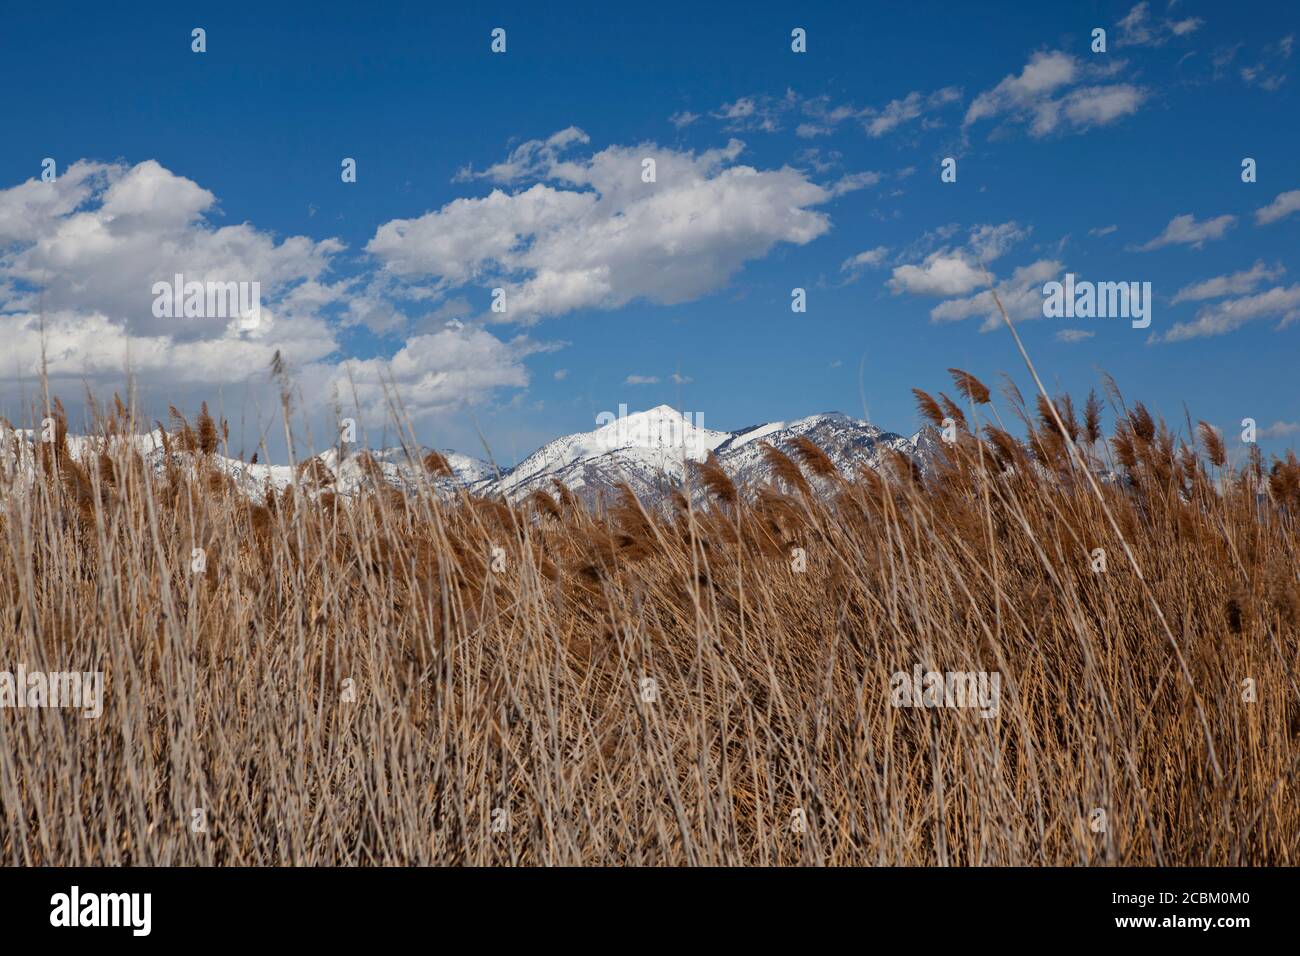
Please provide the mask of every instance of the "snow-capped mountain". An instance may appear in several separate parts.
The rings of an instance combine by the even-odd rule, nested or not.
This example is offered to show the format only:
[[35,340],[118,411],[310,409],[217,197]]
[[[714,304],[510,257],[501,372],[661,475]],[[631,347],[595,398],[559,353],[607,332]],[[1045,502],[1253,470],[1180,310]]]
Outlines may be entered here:
[[705,461],[710,451],[742,490],[752,491],[772,480],[774,473],[762,450],[763,442],[793,455],[795,437],[805,436],[825,451],[844,476],[851,478],[860,466],[879,467],[887,450],[894,449],[910,456],[917,451],[916,441],[837,412],[819,414],[791,422],[772,422],[728,432],[707,429],[667,405],[622,417],[591,432],[562,437],[541,447],[500,479],[486,481],[472,488],[476,494],[495,495],[518,501],[536,489],[548,490],[554,478],[590,505],[614,492],[624,482],[645,502],[659,504],[684,481],[687,463]]
[[[371,476],[371,470],[376,469],[384,481],[396,488],[406,490],[423,481],[426,473],[423,463],[433,449],[422,447],[409,453],[404,448],[396,447],[344,455],[340,463],[338,449],[330,449],[316,456],[334,478],[331,487],[336,493],[347,494],[355,493]],[[494,477],[496,472],[487,462],[450,450],[437,450],[454,474],[435,479],[440,486],[451,489],[461,486],[474,486]]]
[[768,483],[774,475],[761,448],[764,442],[789,455],[794,456],[793,439],[804,436],[826,452],[844,477],[852,478],[860,466],[880,468],[886,449],[910,454],[914,446],[909,439],[838,412],[830,412],[812,416],[789,423],[775,422],[740,431],[716,450],[719,460],[737,485],[755,487]]
[[[464,489],[475,495],[520,501],[537,490],[552,490],[553,480],[565,485],[589,506],[612,496],[623,483],[648,504],[657,506],[684,483],[689,462],[703,462],[712,452],[740,489],[749,494],[772,481],[775,474],[762,450],[764,442],[794,457],[794,439],[804,436],[824,450],[845,477],[852,478],[861,466],[879,468],[890,449],[910,456],[928,473],[939,451],[937,434],[927,428],[908,438],[838,412],[822,413],[790,422],[771,422],[728,432],[704,428],[700,420],[663,405],[641,412],[603,415],[595,430],[563,436],[543,445],[512,468],[500,472],[483,460],[449,450],[438,451],[453,473],[434,479],[439,492],[450,495]],[[278,493],[296,482],[310,491],[329,490],[341,495],[352,495],[371,481],[407,491],[425,480],[428,448],[412,449],[398,447],[367,451],[330,449],[299,463],[296,470],[288,465],[254,464],[214,454],[209,464],[230,477],[236,488],[258,500],[271,488]],[[129,442],[158,474],[169,464],[161,431],[144,434],[113,438],[112,442]],[[103,439],[86,436],[67,436],[70,455],[78,461],[99,453]],[[30,451],[38,437],[30,432],[18,431]],[[186,458],[172,447],[173,461]]]
[[[403,447],[347,453],[340,462],[338,449],[329,449],[300,462],[297,469],[287,465],[248,462],[214,453],[205,460],[207,465],[230,478],[236,489],[260,501],[269,489],[279,493],[294,483],[296,473],[299,484],[311,490],[327,490],[346,495],[356,493],[373,475],[390,486],[406,491],[424,480],[425,470],[422,463],[433,449],[422,447],[409,454]],[[195,457],[179,450],[174,438],[169,453],[162,430],[154,429],[147,433],[114,436],[66,435],[66,446],[71,460],[90,465],[104,449],[115,451],[125,445],[141,456],[153,475],[160,476],[170,463],[183,467],[193,467]],[[489,463],[451,450],[438,451],[453,473],[435,478],[436,487],[450,493],[461,487],[479,486],[497,474]],[[34,451],[41,439],[40,433],[29,429],[16,429],[6,434],[0,428],[0,468],[5,467],[10,447],[9,436],[17,438],[18,457],[12,464],[19,475],[31,482],[35,473]]]
[[710,430],[665,404],[642,412],[619,416],[592,431],[565,436],[543,446],[497,480],[486,482],[475,492],[501,495],[512,500],[521,499],[536,490],[549,488],[553,478],[590,502],[598,492],[608,492],[624,481],[639,495],[656,498],[683,479],[687,461],[703,461],[710,452],[733,438],[732,433]]

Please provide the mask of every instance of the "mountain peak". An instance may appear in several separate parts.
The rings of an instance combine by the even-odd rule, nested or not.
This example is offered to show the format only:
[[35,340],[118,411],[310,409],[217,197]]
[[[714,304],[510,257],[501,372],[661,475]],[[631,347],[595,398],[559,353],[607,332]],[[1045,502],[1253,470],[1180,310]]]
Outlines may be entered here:
[[605,411],[597,418],[599,428],[583,436],[583,445],[596,454],[627,448],[641,448],[654,449],[681,448],[691,457],[702,457],[709,450],[727,439],[727,433],[713,431],[704,427],[702,414],[683,413],[666,404],[662,404],[641,412],[628,413],[625,406],[620,406],[619,415]]
[[688,418],[689,416],[681,412],[670,405],[665,403],[635,414],[646,415],[652,415],[658,417],[677,417]]

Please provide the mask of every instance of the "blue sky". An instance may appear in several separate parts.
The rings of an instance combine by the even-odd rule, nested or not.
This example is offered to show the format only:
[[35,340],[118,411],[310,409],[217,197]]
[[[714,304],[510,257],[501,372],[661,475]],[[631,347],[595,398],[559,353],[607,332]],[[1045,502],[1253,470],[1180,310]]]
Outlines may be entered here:
[[[1296,379],[1300,318],[1300,143],[1293,44],[1300,16],[1275,3],[908,4],[732,5],[496,5],[465,15],[423,4],[316,4],[294,11],[262,5],[14,7],[0,43],[6,149],[0,150],[0,322],[9,323],[11,349],[0,355],[0,411],[17,420],[36,371],[42,302],[55,388],[74,410],[86,384],[99,396],[121,387],[127,349],[150,413],[219,403],[248,443],[276,404],[263,369],[277,347],[288,360],[316,445],[327,444],[333,389],[352,375],[363,420],[380,427],[384,379],[392,377],[423,442],[477,453],[479,429],[506,464],[558,434],[592,428],[599,411],[672,403],[722,430],[838,408],[903,433],[918,427],[909,388],[948,389],[947,366],[962,366],[992,384],[1007,370],[1028,393],[1028,380],[1008,332],[988,321],[976,261],[987,262],[1045,381],[1082,399],[1102,370],[1178,425],[1185,409],[1236,434],[1242,417],[1256,418],[1268,453],[1296,445],[1300,432]],[[211,279],[259,280],[274,323],[252,335],[206,319],[155,319],[150,284],[181,269]],[[1043,319],[1041,284],[1069,272],[1094,281],[1150,281],[1155,304],[1149,330],[1120,319]],[[507,313],[490,312],[492,288],[507,290]],[[790,311],[792,288],[807,289],[807,312]],[[791,52],[792,28],[807,30],[807,53]],[[957,182],[939,181],[944,157],[957,160]],[[1107,30],[1107,52],[1091,52],[1092,28]],[[1241,182],[1242,158],[1257,160],[1257,182]],[[506,53],[490,52],[493,28],[506,29]],[[357,182],[341,181],[342,158],[356,159]],[[56,159],[57,182],[41,182],[43,158]],[[191,51],[192,28],[206,30],[206,53]],[[656,183],[640,181],[645,157],[657,161]]]

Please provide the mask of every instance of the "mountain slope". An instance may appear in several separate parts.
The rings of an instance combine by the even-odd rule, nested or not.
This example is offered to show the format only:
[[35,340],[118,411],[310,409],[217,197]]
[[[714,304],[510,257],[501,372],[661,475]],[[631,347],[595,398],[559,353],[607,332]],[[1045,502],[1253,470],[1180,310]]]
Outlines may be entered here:
[[811,416],[788,424],[777,422],[742,431],[717,449],[718,460],[735,482],[751,489],[770,483],[775,476],[763,453],[762,443],[769,444],[791,457],[795,454],[794,439],[801,436],[810,440],[826,453],[845,477],[852,477],[860,466],[880,467],[886,450],[897,450],[909,455],[914,447],[909,439],[837,412],[831,412]]

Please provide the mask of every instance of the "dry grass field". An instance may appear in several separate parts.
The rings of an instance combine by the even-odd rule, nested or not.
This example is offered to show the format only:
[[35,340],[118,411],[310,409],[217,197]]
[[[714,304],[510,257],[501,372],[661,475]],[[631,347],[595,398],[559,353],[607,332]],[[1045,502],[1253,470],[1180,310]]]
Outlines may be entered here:
[[[1189,422],[1166,426],[1107,382],[1104,402],[1027,401],[954,371],[957,399],[916,393],[924,417],[956,420],[961,433],[935,474],[920,474],[902,457],[882,472],[842,474],[813,446],[792,460],[771,449],[781,481],[747,494],[710,463],[694,469],[689,491],[665,514],[624,495],[593,515],[559,488],[519,505],[374,487],[344,499],[318,474],[260,504],[236,492],[209,461],[222,448],[220,421],[172,428],[170,467],[157,474],[113,435],[146,429],[125,407],[98,417],[103,454],[74,461],[60,433],[26,457],[11,436],[0,492],[0,668],[103,671],[105,704],[99,720],[66,710],[0,709],[0,863],[114,865],[1293,865],[1299,862],[1300,463],[1251,459],[1229,464],[1217,433]],[[891,674],[924,670],[996,672],[1002,680],[998,713],[893,706]]]

